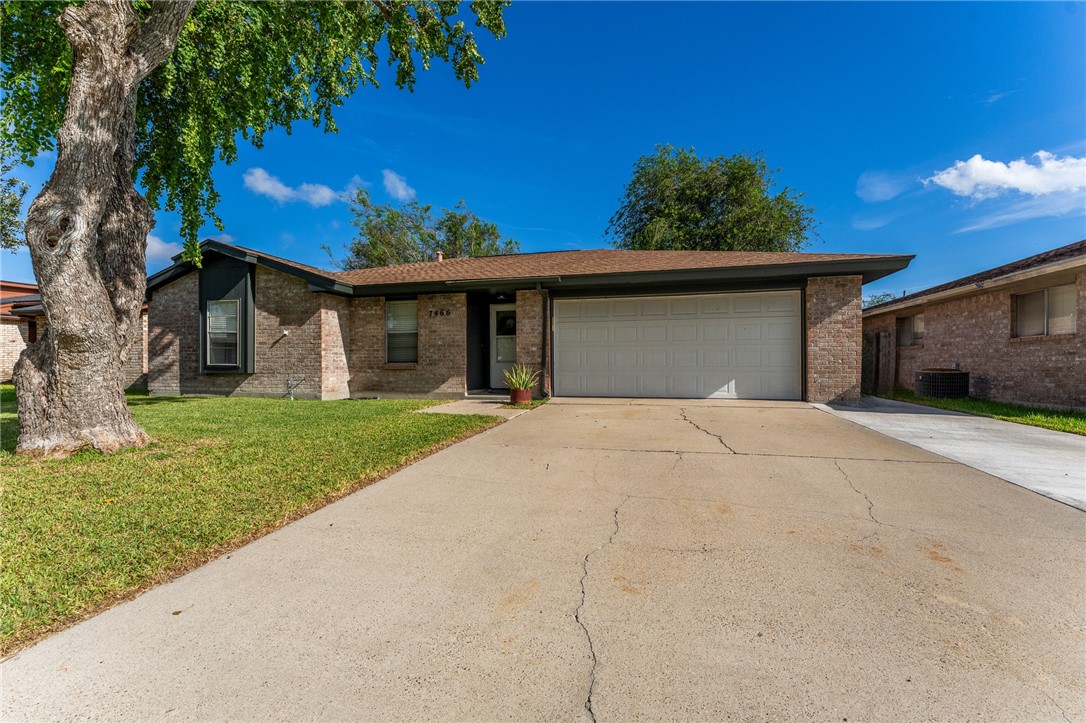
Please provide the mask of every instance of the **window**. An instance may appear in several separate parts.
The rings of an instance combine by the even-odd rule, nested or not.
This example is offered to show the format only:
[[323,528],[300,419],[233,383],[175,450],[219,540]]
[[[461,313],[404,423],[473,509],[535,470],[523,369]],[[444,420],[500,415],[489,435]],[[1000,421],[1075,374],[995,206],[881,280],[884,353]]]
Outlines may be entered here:
[[392,301],[386,303],[386,363],[417,363],[418,357],[417,350],[418,334],[417,311],[417,300],[409,301]]
[[235,300],[207,301],[207,366],[238,366],[239,345],[239,302]]
[[1077,293],[1075,284],[1067,284],[1015,296],[1015,336],[1020,337],[1066,334],[1075,334]]
[[923,343],[924,335],[924,318],[922,313],[911,316],[898,319],[898,346],[904,346],[919,345]]

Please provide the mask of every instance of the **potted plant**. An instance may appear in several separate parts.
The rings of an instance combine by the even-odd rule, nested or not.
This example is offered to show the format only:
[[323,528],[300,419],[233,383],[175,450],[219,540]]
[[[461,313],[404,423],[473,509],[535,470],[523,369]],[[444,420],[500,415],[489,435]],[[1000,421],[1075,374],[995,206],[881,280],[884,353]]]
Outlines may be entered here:
[[538,381],[540,376],[539,372],[524,364],[514,364],[512,368],[504,372],[506,384],[510,392],[510,404],[524,404],[532,401],[532,390]]

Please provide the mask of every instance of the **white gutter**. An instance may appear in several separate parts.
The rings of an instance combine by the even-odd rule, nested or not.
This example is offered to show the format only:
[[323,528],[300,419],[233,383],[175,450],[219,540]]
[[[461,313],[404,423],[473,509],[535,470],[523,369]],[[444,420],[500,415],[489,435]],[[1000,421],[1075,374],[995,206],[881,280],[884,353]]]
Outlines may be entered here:
[[953,288],[901,302],[893,302],[863,311],[862,318],[868,318],[886,313],[908,309],[952,298],[991,290],[1037,277],[1086,267],[1086,256],[1080,256],[1071,259],[1052,263],[1012,273],[1001,277]]

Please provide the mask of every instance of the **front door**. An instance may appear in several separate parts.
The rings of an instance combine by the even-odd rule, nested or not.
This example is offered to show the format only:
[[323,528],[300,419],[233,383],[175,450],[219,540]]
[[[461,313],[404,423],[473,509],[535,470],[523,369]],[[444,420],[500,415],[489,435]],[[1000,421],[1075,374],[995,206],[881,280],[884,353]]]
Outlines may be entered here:
[[516,360],[516,321],[515,304],[496,304],[490,306],[490,387],[496,389],[506,389],[504,371],[511,369]]

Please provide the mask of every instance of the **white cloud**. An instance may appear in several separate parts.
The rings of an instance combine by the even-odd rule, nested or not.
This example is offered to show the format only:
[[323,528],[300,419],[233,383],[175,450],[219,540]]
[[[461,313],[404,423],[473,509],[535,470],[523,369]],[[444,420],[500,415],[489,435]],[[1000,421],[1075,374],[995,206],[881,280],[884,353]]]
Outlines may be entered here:
[[925,180],[925,184],[932,183],[947,189],[957,195],[970,197],[976,200],[996,197],[1008,191],[1015,191],[1032,196],[1039,196],[1054,193],[1086,190],[1086,157],[1078,158],[1071,156],[1060,158],[1046,151],[1040,151],[1034,155],[1040,163],[1032,164],[1023,158],[1008,163],[986,160],[979,153],[966,161],[960,161]]
[[1086,203],[1081,193],[1072,191],[1026,198],[981,218],[961,228],[957,229],[956,233],[962,233],[985,230],[1006,226],[1035,218],[1056,217],[1074,214],[1086,214]]
[[322,184],[304,183],[295,188],[286,185],[281,180],[259,167],[255,167],[246,171],[243,178],[245,187],[257,194],[267,196],[276,200],[280,203],[296,201],[303,201],[314,207],[320,207],[330,205],[339,199],[339,194],[328,186]]
[[408,185],[405,178],[389,169],[383,169],[382,173],[385,189],[393,198],[401,202],[407,202],[413,200],[416,194],[416,190]]
[[855,194],[865,202],[872,203],[885,201],[895,198],[906,190],[915,182],[913,179],[881,171],[866,171],[857,178]]
[[182,245],[177,243],[165,242],[159,237],[153,234],[149,234],[147,238],[147,258],[148,262],[168,262],[174,256],[182,252]]
[[233,235],[226,233],[221,233],[220,234],[212,235],[205,238],[224,243],[233,243],[237,240]]

